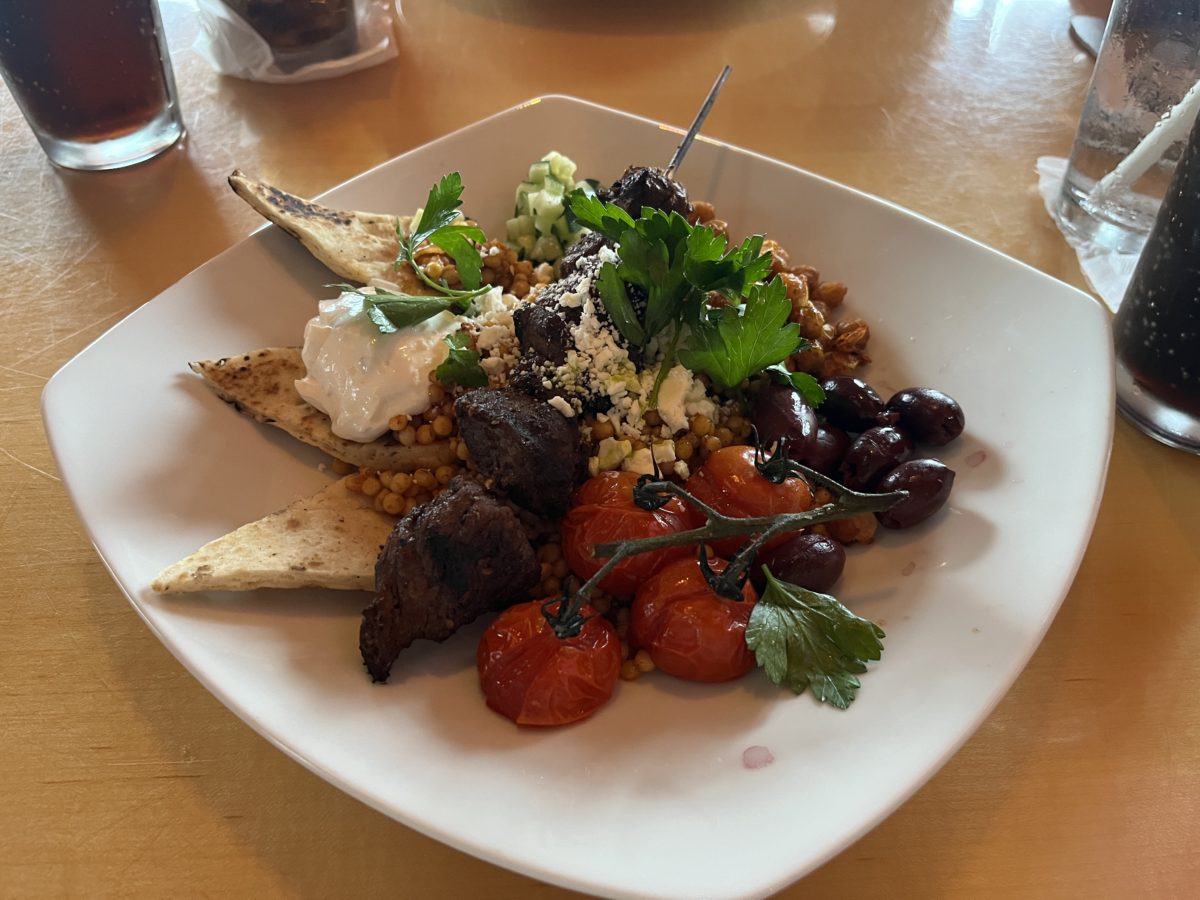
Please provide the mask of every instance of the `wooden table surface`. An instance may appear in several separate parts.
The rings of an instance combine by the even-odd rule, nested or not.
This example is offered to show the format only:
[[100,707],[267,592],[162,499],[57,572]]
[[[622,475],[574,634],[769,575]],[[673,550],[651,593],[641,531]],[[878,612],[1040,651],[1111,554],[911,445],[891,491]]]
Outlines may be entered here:
[[[188,132],[185,144],[153,162],[114,174],[57,171],[48,163],[7,94],[0,92],[0,257],[3,261],[0,450],[0,896],[101,895],[556,897],[568,893],[475,860],[391,821],[328,785],[269,745],[207,693],[153,637],[114,585],[83,532],[60,484],[42,429],[38,396],[50,375],[105,330],[260,223],[224,184],[234,166],[310,195],[446,132],[542,92],[569,93],[667,122],[685,124],[721,62],[735,69],[705,132],[907,206],[1079,287],[1078,264],[1043,211],[1034,187],[1036,157],[1067,152],[1092,63],[1069,38],[1066,0],[909,0],[905,3],[765,0],[574,4],[536,0],[407,0],[395,61],[336,80],[289,87],[247,83],[214,75],[191,47],[197,26],[184,6],[164,6]],[[1200,459],[1157,445],[1122,421],[1117,424],[1107,485],[1091,545],[1063,608],[1025,672],[978,732],[933,779],[884,823],[781,895],[785,897],[1182,897],[1200,894]]]

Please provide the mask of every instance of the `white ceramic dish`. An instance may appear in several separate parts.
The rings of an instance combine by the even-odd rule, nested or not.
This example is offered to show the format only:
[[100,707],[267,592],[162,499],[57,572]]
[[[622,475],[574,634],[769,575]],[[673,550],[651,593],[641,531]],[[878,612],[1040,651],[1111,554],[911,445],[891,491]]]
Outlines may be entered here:
[[[544,732],[519,730],[484,707],[472,663],[478,624],[448,642],[405,651],[388,686],[371,685],[357,655],[357,626],[365,595],[321,591],[159,598],[147,586],[161,568],[221,533],[283,506],[326,482],[319,454],[236,414],[191,376],[185,362],[296,342],[331,276],[282,231],[261,229],[127,317],[60,371],[44,391],[44,420],[65,484],[98,551],[141,617],[190,671],[249,725],[316,773],[391,817],[474,855],[545,880],[598,894],[663,897],[761,895],[797,879],[872,827],[930,777],[977,727],[1024,667],[1072,582],[1093,524],[1110,448],[1113,386],[1107,316],[1087,295],[902,209],[750,152],[701,139],[681,170],[693,197],[710,199],[737,231],[766,230],[801,260],[850,285],[849,308],[873,326],[871,381],[882,390],[927,383],[957,396],[967,412],[967,433],[943,455],[959,474],[950,507],[924,527],[883,535],[874,547],[854,553],[838,593],[856,611],[883,623],[888,633],[883,660],[867,674],[857,702],[844,713],[776,689],[757,673],[727,687],[694,686],[655,676],[620,686],[614,702],[581,726]],[[570,98],[546,97],[491,117],[369,171],[325,195],[337,207],[409,212],[422,202],[430,184],[452,167],[462,172],[467,210],[493,232],[500,228],[525,165],[553,147],[575,157],[583,174],[613,180],[630,163],[669,159],[679,131]],[[743,751],[766,746],[775,761],[762,769],[744,766]]]

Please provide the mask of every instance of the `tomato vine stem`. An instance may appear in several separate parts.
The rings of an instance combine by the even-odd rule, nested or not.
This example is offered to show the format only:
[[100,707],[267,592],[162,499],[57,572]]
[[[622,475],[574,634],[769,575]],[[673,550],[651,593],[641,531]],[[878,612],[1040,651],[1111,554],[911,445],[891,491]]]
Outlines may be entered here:
[[739,551],[723,574],[722,579],[731,584],[737,583],[763,545],[778,534],[796,531],[821,523],[889,509],[908,496],[906,490],[874,495],[855,491],[831,478],[795,462],[789,461],[790,475],[802,475],[814,484],[826,488],[835,496],[833,501],[803,512],[740,518],[727,516],[701,501],[680,485],[666,480],[642,480],[635,489],[635,499],[638,492],[647,497],[677,497],[706,515],[706,523],[700,527],[670,534],[598,544],[592,548],[593,557],[607,559],[601,568],[576,591],[565,608],[560,607],[559,621],[575,619],[596,587],[621,561],[638,554],[682,545],[708,543],[729,538],[750,537],[751,541]]

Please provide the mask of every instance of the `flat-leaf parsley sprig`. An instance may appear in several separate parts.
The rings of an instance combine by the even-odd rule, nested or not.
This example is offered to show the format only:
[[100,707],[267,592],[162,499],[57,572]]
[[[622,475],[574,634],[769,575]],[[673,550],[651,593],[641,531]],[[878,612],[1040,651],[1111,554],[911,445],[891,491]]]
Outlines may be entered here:
[[[459,173],[452,171],[431,188],[424,208],[412,226],[410,235],[405,235],[402,226],[397,225],[399,252],[395,265],[408,264],[419,279],[437,293],[433,295],[414,295],[377,289],[372,293],[347,285],[330,285],[361,294],[364,299],[364,308],[369,319],[384,333],[391,333],[419,323],[443,311],[463,314],[468,312],[474,299],[492,288],[481,284],[482,258],[475,245],[486,240],[484,232],[475,226],[458,223],[463,187]],[[443,281],[435,280],[414,260],[418,249],[426,243],[438,247],[455,261],[464,290],[451,288]]]
[[[576,220],[617,243],[618,264],[603,263],[597,277],[601,299],[617,329],[627,341],[642,348],[665,331],[659,380],[678,360],[693,371],[709,375],[721,387],[734,390],[744,379],[782,361],[807,345],[795,323],[788,323],[790,305],[781,279],[762,285],[771,270],[772,254],[762,251],[764,236],[755,234],[730,249],[726,237],[703,225],[692,225],[678,213],[644,207],[637,221],[618,206],[577,191],[570,195],[569,206]],[[626,291],[626,283],[636,286],[646,293],[644,312],[640,317]],[[729,302],[723,307],[710,306],[708,300],[711,293],[719,293]]]

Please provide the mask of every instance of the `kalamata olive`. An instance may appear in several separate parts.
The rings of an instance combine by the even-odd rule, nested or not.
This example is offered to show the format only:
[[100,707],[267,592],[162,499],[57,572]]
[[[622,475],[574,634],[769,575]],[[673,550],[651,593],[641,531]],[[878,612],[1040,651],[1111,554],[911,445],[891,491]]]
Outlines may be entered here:
[[871,491],[883,476],[908,458],[913,448],[912,440],[903,432],[896,428],[888,426],[877,426],[866,430],[852,443],[843,460],[839,470],[842,482],[853,490]]
[[825,380],[821,386],[826,395],[820,409],[827,421],[850,432],[862,432],[876,425],[876,417],[886,409],[881,397],[863,381],[849,376],[837,376]]
[[761,566],[765,564],[776,578],[813,591],[826,592],[838,581],[845,566],[846,554],[841,544],[823,535],[804,533],[790,538],[782,544],[759,555],[756,561],[755,569],[761,577]]
[[888,510],[876,514],[878,521],[886,527],[896,529],[912,527],[928,518],[944,505],[950,493],[955,477],[955,472],[939,460],[930,458],[907,460],[889,472],[878,484],[877,490],[882,493],[900,490],[909,491],[909,496]]
[[796,390],[789,385],[773,382],[764,386],[754,399],[751,418],[763,446],[768,447],[784,437],[788,439],[787,457],[799,460],[805,458],[816,439],[818,424],[816,413]]
[[836,475],[839,466],[850,446],[851,440],[846,431],[828,423],[820,425],[807,453],[799,461],[821,473],[832,477]]
[[898,414],[898,425],[917,442],[935,446],[944,446],[963,432],[965,420],[961,407],[953,398],[933,388],[908,388],[895,393],[887,403],[887,411]]

